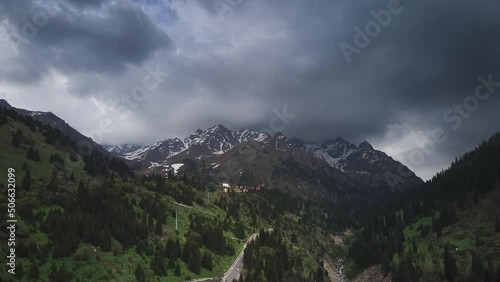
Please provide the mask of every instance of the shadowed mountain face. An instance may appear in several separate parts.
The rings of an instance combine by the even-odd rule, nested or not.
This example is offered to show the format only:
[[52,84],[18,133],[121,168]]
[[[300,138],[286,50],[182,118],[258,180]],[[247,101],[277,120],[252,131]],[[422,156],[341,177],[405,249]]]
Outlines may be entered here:
[[[123,155],[126,159],[133,161],[141,161],[146,168],[143,173],[159,172],[171,169],[173,165],[178,165],[190,160],[219,176],[219,181],[228,181],[235,184],[256,185],[263,183],[285,190],[294,188],[296,192],[304,190],[300,187],[321,187],[326,190],[330,187],[355,187],[375,192],[375,194],[404,189],[422,183],[422,180],[406,167],[383,152],[374,149],[367,141],[357,146],[341,138],[333,139],[320,143],[306,143],[297,139],[289,139],[281,133],[277,133],[273,136],[249,130],[232,131],[220,124],[204,130],[199,130],[185,138],[173,138],[164,140]],[[197,166],[190,165],[180,169],[184,171]],[[200,173],[200,169],[190,169],[190,173]],[[321,177],[314,173],[320,173]]]
[[0,106],[13,109],[21,115],[30,116],[43,123],[54,127],[78,142],[89,144],[99,151],[120,155],[130,161],[131,165],[145,173],[164,173],[170,170],[193,174],[207,174],[214,177],[220,182],[229,182],[235,185],[263,185],[312,198],[318,198],[326,195],[331,198],[338,198],[352,193],[367,196],[378,196],[391,191],[405,189],[419,184],[423,181],[406,167],[383,152],[374,149],[367,141],[357,146],[341,138],[327,140],[321,143],[305,143],[297,139],[289,139],[279,132],[274,135],[248,130],[233,131],[219,124],[204,130],[199,129],[188,137],[167,139],[142,148],[136,145],[107,146],[105,149],[80,133],[51,112],[31,111],[12,107],[4,100],[0,100]]
[[301,148],[306,151],[327,162],[333,167],[335,167],[347,174],[358,178],[362,183],[371,187],[383,186],[385,183],[389,184],[393,190],[398,190],[417,185],[424,182],[405,166],[383,152],[376,150],[366,141],[357,146],[341,138],[333,140],[328,140],[322,143],[316,143],[304,144]]
[[167,139],[142,148],[124,155],[127,160],[139,160],[147,162],[162,162],[181,153],[184,155],[189,155],[193,158],[202,156],[219,155],[224,153],[241,143],[251,140],[262,141],[270,136],[265,133],[260,133],[248,130],[234,131],[230,130],[220,124],[204,130],[198,129],[195,133],[182,139],[178,138]]
[[32,118],[61,131],[63,134],[67,135],[78,143],[83,146],[90,147],[95,150],[102,153],[106,153],[109,152],[95,142],[90,138],[85,136],[72,127],[62,119],[57,116],[51,112],[47,112],[33,111],[12,107],[6,100],[0,98],[0,107],[4,107],[10,109],[15,110],[18,114],[26,116],[31,116]]

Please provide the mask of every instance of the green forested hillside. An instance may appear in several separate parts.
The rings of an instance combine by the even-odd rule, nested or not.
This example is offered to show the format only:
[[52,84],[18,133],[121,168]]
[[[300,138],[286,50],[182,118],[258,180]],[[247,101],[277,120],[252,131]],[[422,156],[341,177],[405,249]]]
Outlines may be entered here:
[[[193,278],[222,277],[239,253],[248,237],[260,230],[273,230],[272,234],[282,239],[279,245],[268,244],[267,248],[277,253],[285,252],[293,262],[283,267],[260,270],[256,274],[272,281],[281,281],[290,275],[308,281],[321,281],[327,276],[321,269],[321,261],[324,257],[341,255],[343,250],[332,246],[328,235],[336,229],[344,229],[338,224],[348,222],[347,218],[335,212],[342,207],[327,203],[313,203],[278,192],[267,191],[239,194],[224,194],[209,180],[172,175],[135,176],[122,161],[80,147],[73,141],[56,130],[3,108],[0,114],[0,170],[4,175],[0,180],[3,223],[7,220],[7,176],[9,167],[15,170],[16,188],[16,274],[0,273],[0,281],[185,281]],[[247,279],[256,272],[250,265],[242,274]],[[4,255],[9,251],[6,241],[0,248]],[[0,234],[5,239],[9,234]]]
[[456,160],[449,169],[437,174],[431,181],[406,193],[372,217],[357,237],[349,252],[351,263],[349,268],[353,276],[357,269],[362,269],[374,264],[381,264],[385,275],[391,274],[394,281],[500,281],[500,198],[499,176],[500,172],[500,134],[496,134],[473,151]]

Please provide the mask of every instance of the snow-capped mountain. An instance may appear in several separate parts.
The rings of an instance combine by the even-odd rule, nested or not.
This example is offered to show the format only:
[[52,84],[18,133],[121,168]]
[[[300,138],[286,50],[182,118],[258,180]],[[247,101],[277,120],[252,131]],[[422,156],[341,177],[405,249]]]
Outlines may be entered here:
[[[308,198],[332,197],[336,199],[339,194],[346,195],[358,195],[367,190],[362,190],[362,186],[344,173],[320,159],[296,146],[293,141],[279,132],[261,142],[243,142],[224,154],[211,157],[209,162],[214,170],[212,176],[220,181],[241,185],[253,186],[262,184],[267,187],[284,191],[291,194]],[[365,195],[370,193],[363,193]]]
[[[253,167],[269,167],[269,172],[283,168],[277,163],[286,163],[286,159],[294,159],[301,155],[301,160],[312,165],[302,164],[309,168],[320,167],[309,160],[312,158],[323,163],[356,182],[366,187],[388,187],[397,190],[416,185],[423,181],[401,163],[391,158],[383,152],[374,149],[368,142],[364,142],[357,146],[341,138],[334,139],[319,143],[305,143],[297,139],[289,139],[280,132],[272,135],[249,130],[232,131],[220,124],[204,130],[199,129],[193,134],[184,138],[170,138],[139,149],[124,155],[125,158],[131,161],[140,161],[146,167],[157,170],[168,167],[173,164],[183,163],[185,159],[197,160],[204,159],[209,159],[212,169],[222,169],[228,163],[241,162],[241,156],[246,154],[241,152],[234,153],[234,148],[239,148],[250,141],[254,141],[276,157],[271,158],[262,154],[258,155],[253,161]],[[273,160],[271,165],[266,164],[265,159]],[[403,177],[401,171],[407,172]]]
[[198,129],[194,134],[184,138],[170,138],[136,150],[125,155],[125,158],[129,160],[138,160],[150,162],[161,162],[167,159],[182,153],[189,155],[195,158],[200,156],[219,155],[228,151],[238,144],[251,140],[259,142],[263,142],[270,137],[268,133],[261,133],[249,130],[233,131],[228,129],[222,125],[218,124],[205,130]]
[[422,180],[418,177],[405,166],[383,152],[374,149],[372,145],[365,141],[358,146],[349,142],[342,138],[338,138],[333,140],[328,140],[322,143],[310,143],[302,145],[302,149],[313,154],[316,157],[324,160],[332,166],[347,174],[359,177],[364,179],[365,184],[372,185],[377,185],[378,180],[386,181],[388,177],[393,177],[392,182],[395,186],[411,186],[422,183]]
[[124,144],[122,145],[113,146],[111,145],[103,145],[103,146],[108,152],[116,154],[122,156],[140,149],[142,146],[135,144]]

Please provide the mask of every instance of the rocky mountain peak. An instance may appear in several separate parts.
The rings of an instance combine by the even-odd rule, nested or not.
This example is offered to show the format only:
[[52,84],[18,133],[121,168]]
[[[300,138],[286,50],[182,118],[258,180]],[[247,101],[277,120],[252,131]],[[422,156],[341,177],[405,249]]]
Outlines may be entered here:
[[287,138],[284,136],[284,134],[280,131],[279,131],[275,133],[273,137],[277,139]]
[[359,148],[362,149],[374,150],[373,146],[369,143],[367,141],[363,141],[365,142],[360,143]]
[[[293,138],[289,139],[280,131],[272,135],[246,129],[238,131],[230,130],[220,123],[205,130],[198,130],[193,134],[185,138],[171,138],[140,149],[127,155],[126,158],[130,160],[141,160],[152,166],[168,165],[170,163],[181,162],[185,159],[215,158],[220,156],[223,161],[234,157],[230,152],[234,148],[252,140],[266,146],[285,159],[296,158],[300,155],[313,157],[325,161],[330,166],[341,171],[347,175],[352,176],[356,179],[361,178],[365,179],[368,185],[385,186],[384,178],[385,172],[398,173],[398,169],[401,164],[380,151],[375,150],[372,145],[365,141],[358,146],[340,137],[329,139],[321,143],[308,143]],[[419,177],[413,176],[407,185],[403,183],[402,187],[407,187],[420,181]]]
[[217,132],[221,133],[230,131],[230,130],[221,124],[217,124],[207,129],[206,131],[210,133],[217,133]]
[[0,99],[0,107],[6,107],[4,108],[10,109],[11,107],[11,106],[6,100],[2,99]]

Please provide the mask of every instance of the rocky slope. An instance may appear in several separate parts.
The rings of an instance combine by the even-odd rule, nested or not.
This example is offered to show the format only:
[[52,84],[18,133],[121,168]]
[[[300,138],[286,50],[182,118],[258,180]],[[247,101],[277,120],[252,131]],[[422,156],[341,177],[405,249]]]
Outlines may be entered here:
[[64,134],[67,135],[78,143],[78,144],[87,148],[92,147],[90,148],[99,152],[107,154],[107,150],[95,142],[90,138],[82,134],[78,131],[72,127],[62,119],[56,115],[51,112],[32,111],[13,107],[4,99],[0,99],[0,107],[2,107],[15,110],[18,114],[26,116],[30,116],[34,119],[59,130]]
[[[385,192],[403,189],[422,183],[422,180],[406,167],[383,152],[374,149],[368,142],[364,142],[357,146],[341,138],[334,139],[319,143],[305,143],[297,139],[289,139],[281,133],[273,135],[247,130],[233,131],[220,124],[204,130],[199,130],[185,138],[170,138],[125,154],[125,158],[132,161],[139,161],[143,163],[144,173],[151,171],[155,173],[171,169],[172,165],[178,166],[188,160],[198,162],[198,169],[195,165],[185,166],[181,171],[188,169],[193,173],[199,173],[199,167],[210,170],[217,170],[220,176],[238,168],[237,178],[232,171],[226,180],[235,183],[241,183],[240,179],[255,178],[255,183],[266,181],[270,183],[274,172],[286,167],[285,163],[293,159],[300,167],[314,170],[323,167],[329,166],[331,170],[352,182],[356,182],[358,187],[370,189],[374,192]],[[252,158],[251,164],[242,163],[242,158]],[[244,150],[252,150],[252,156],[245,156]],[[280,186],[285,186],[290,183],[282,179]],[[304,185],[297,181],[296,186]],[[300,170],[295,168],[294,174]],[[312,182],[320,181],[311,179]]]

